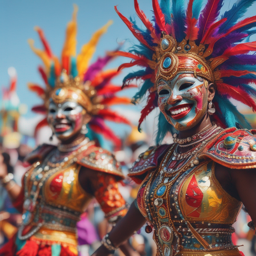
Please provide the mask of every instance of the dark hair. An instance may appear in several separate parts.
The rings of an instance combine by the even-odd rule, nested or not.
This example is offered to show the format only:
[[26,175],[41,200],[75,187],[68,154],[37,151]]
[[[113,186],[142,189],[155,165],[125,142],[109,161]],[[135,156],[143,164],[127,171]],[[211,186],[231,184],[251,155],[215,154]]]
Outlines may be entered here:
[[9,173],[13,173],[14,171],[14,170],[10,163],[10,155],[8,153],[4,152],[3,151],[2,155],[4,159],[4,161],[2,161],[6,164],[7,168],[7,172]]

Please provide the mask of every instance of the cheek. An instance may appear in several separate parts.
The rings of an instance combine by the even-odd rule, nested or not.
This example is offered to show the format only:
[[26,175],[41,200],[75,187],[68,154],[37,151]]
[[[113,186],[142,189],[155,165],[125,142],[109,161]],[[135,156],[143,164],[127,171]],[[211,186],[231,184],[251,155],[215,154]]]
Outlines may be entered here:
[[54,119],[54,115],[50,114],[47,116],[47,120],[50,125],[53,124],[55,117]]
[[78,114],[73,114],[68,116],[68,118],[72,123],[73,121],[75,129],[80,127],[82,125],[83,121],[83,117],[82,113],[76,113]]
[[206,90],[204,85],[203,84],[190,90],[188,90],[188,92],[191,98],[192,99],[197,102],[196,108],[196,112],[197,112],[203,109],[204,97],[205,99],[206,94]]

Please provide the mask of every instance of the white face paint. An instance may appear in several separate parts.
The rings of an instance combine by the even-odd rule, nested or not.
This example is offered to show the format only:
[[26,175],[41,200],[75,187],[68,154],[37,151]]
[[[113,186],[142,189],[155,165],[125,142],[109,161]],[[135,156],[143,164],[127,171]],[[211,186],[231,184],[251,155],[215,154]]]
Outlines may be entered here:
[[76,102],[71,101],[67,101],[61,104],[57,104],[55,103],[51,100],[50,104],[49,105],[47,118],[48,122],[58,139],[63,140],[68,139],[81,130],[83,123],[83,116],[85,112],[84,111],[83,107]]
[[175,129],[180,130],[180,131],[190,129],[200,122],[204,116],[207,112],[208,94],[206,88],[208,84],[207,80],[200,78],[196,78],[191,74],[178,74],[174,79],[170,81],[166,81],[162,79],[158,81],[158,90],[159,98],[158,102],[160,110],[164,115],[167,121],[175,127]]

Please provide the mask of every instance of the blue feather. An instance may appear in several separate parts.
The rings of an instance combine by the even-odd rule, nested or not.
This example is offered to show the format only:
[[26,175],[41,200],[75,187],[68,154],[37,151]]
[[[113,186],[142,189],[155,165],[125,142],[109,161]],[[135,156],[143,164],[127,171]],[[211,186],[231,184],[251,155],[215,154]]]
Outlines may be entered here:
[[172,133],[170,134],[178,133],[170,123],[168,123],[165,117],[162,113],[160,113],[158,119],[158,131],[156,136],[156,140],[155,140],[157,145],[161,144],[161,143],[165,137],[168,132]]
[[55,85],[55,81],[56,77],[55,72],[55,67],[53,62],[51,63],[50,72],[50,76],[48,78],[48,84],[52,87],[56,86]]
[[161,0],[160,3],[160,7],[162,11],[165,16],[165,19],[166,23],[171,24],[171,0]]
[[150,81],[152,80],[148,79],[143,83],[143,84],[140,89],[139,92],[136,93],[133,97],[132,102],[136,103],[135,104],[139,101],[140,101],[143,96],[147,93],[147,89],[148,90],[155,85]]
[[74,57],[72,57],[71,62],[71,69],[70,73],[73,78],[77,77],[78,76],[78,72],[77,67],[76,58]]
[[223,16],[222,14],[221,20],[223,18],[227,18],[227,21],[220,27],[219,32],[220,33],[224,33],[233,26],[234,26],[239,19],[244,15],[248,8],[252,5],[255,0],[238,0],[229,11],[226,11]]
[[140,71],[131,72],[124,77],[123,80],[123,85],[126,84],[126,83],[128,80],[137,79],[147,74],[147,71],[145,70],[138,70]]
[[145,56],[146,58],[151,60],[154,53],[152,50],[141,44],[140,45],[136,45],[129,49],[129,52],[134,53],[140,56]]
[[202,0],[194,0],[193,5],[193,18],[198,19],[200,14],[201,8],[202,10],[203,2]]
[[240,126],[243,128],[251,129],[251,126],[247,120],[245,118],[229,100],[225,97],[220,96],[217,92],[212,103],[217,102],[220,109],[221,113],[218,112],[216,113],[222,122],[228,127],[236,127]]
[[186,35],[185,34],[186,27],[185,20],[184,4],[184,0],[172,0],[173,21],[173,23],[175,30],[175,36],[177,41],[180,42],[184,39]]

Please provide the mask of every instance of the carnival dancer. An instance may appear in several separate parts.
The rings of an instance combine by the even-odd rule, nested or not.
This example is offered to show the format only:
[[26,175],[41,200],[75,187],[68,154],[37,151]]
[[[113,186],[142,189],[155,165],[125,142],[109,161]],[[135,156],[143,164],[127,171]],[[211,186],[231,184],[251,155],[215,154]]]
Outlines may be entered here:
[[[99,59],[93,64],[89,66],[89,62],[94,52],[99,39],[107,30],[109,23],[96,32],[88,43],[83,46],[80,54],[76,56],[77,7],[75,6],[72,21],[68,23],[65,42],[60,60],[53,54],[40,28],[36,28],[45,50],[36,49],[33,45],[33,41],[29,40],[30,47],[42,60],[45,68],[39,67],[40,73],[45,83],[45,89],[35,84],[29,84],[29,88],[36,93],[43,101],[42,105],[33,107],[34,112],[46,114],[46,118],[37,125],[37,130],[44,125],[50,124],[54,134],[60,142],[57,147],[44,144],[31,153],[25,160],[31,164],[31,168],[25,174],[22,187],[18,186],[4,170],[0,167],[0,174],[1,180],[17,208],[23,212],[23,222],[16,237],[4,248],[0,251],[0,255],[34,255],[77,255],[76,224],[92,198],[96,198],[110,223],[114,223],[126,213],[126,204],[118,189],[118,183],[123,177],[119,164],[111,153],[98,147],[85,136],[87,129],[99,133],[113,142],[117,146],[121,143],[119,139],[105,124],[105,120],[129,124],[125,118],[110,110],[109,106],[116,104],[126,104],[130,102],[128,98],[115,96],[121,88],[113,85],[111,81],[119,72],[115,70],[103,70],[106,65],[113,57],[109,56]],[[126,251],[127,256],[133,251]]]
[[[255,63],[256,42],[249,42],[248,36],[255,32],[250,30],[256,26],[256,16],[239,20],[254,1],[238,1],[217,20],[224,0],[209,0],[200,13],[203,1],[189,0],[187,12],[183,11],[185,1],[163,0],[159,5],[158,0],[152,0],[154,13],[153,25],[140,9],[137,0],[134,0],[136,12],[147,29],[146,31],[139,28],[134,21],[129,21],[116,9],[117,13],[140,42],[139,47],[133,47],[131,52],[118,52],[117,55],[132,58],[132,62],[121,65],[120,69],[137,65],[144,69],[128,74],[124,79],[124,86],[133,79],[140,79],[144,80],[141,90],[134,96],[134,102],[138,102],[144,95],[148,95],[147,103],[142,113],[139,125],[152,110],[159,107],[160,111],[156,142],[158,146],[167,132],[172,132],[174,140],[173,144],[153,147],[140,156],[130,171],[130,177],[141,185],[137,197],[127,214],[103,240],[103,245],[92,255],[97,256],[109,255],[108,250],[114,250],[125,239],[147,222],[146,232],[154,231],[154,239],[158,248],[158,255],[207,256],[238,256],[241,252],[231,243],[232,226],[242,205],[246,207],[254,223],[256,222],[255,190],[256,178],[256,131],[250,129],[250,125],[229,99],[235,99],[256,110],[256,88],[247,84],[256,82]],[[240,42],[247,38],[246,42]]]

